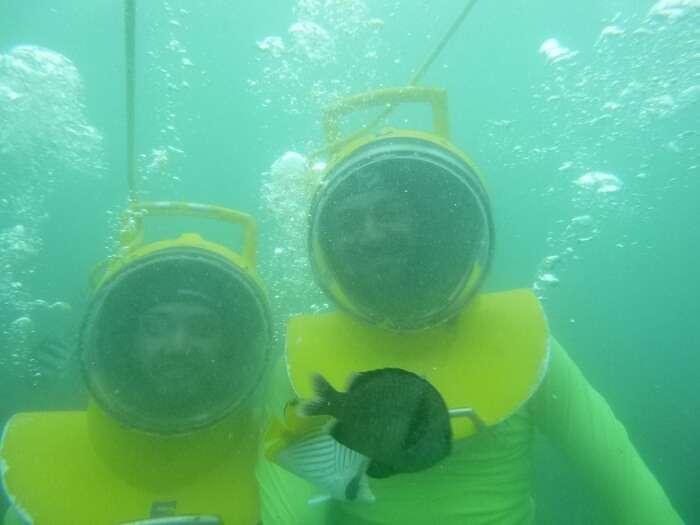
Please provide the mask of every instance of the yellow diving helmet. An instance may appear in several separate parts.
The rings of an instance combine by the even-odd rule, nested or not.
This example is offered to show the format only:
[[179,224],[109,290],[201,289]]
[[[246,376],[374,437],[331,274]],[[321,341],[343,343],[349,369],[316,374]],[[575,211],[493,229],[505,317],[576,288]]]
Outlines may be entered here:
[[[121,253],[104,264],[94,276],[95,293],[83,322],[80,339],[82,366],[88,388],[101,409],[129,428],[157,434],[182,434],[207,427],[232,413],[249,399],[258,386],[269,360],[271,328],[270,311],[266,296],[255,273],[255,225],[251,216],[224,208],[173,202],[133,203],[125,216],[128,226],[123,232]],[[176,239],[143,243],[143,218],[152,215],[192,216],[210,218],[243,226],[243,248],[241,254],[187,232]]]
[[[441,89],[411,86],[370,92],[343,100],[325,111],[325,127],[330,157],[311,205],[309,242],[312,265],[319,283],[340,307],[365,322],[400,331],[425,329],[454,317],[476,292],[486,275],[494,251],[494,229],[489,202],[482,179],[473,163],[449,141],[446,92]],[[407,102],[422,102],[431,104],[434,130],[430,132],[400,129],[384,130],[376,134],[361,133],[341,140],[340,121],[346,114],[376,106],[390,107]]]

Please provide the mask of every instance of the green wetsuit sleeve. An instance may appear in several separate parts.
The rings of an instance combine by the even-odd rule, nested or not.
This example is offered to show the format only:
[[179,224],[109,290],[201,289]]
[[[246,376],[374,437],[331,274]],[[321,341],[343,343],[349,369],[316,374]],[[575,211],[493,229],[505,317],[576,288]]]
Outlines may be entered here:
[[15,510],[14,507],[10,507],[6,512],[2,524],[5,525],[25,525],[26,523],[19,515]]
[[557,341],[552,338],[549,368],[542,384],[530,403],[530,410],[535,424],[565,455],[585,482],[601,500],[613,523],[617,525],[674,525],[684,523],[673,508],[663,489],[640,457],[631,442],[624,427],[617,419],[603,397],[590,385],[581,372]]

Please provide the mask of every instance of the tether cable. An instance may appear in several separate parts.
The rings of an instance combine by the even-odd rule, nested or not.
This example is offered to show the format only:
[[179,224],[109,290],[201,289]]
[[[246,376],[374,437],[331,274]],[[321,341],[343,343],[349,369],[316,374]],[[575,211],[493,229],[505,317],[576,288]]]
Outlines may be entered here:
[[[477,0],[468,0],[463,9],[454,21],[439,43],[437,44],[428,57],[412,76],[408,84],[409,87],[414,86],[419,82],[460,27],[477,2]],[[390,115],[396,108],[396,104],[389,104],[386,108],[365,126],[360,130],[348,137],[332,144],[328,144],[323,148],[311,154],[311,158],[315,158],[331,150],[335,150],[339,147],[353,141],[364,134],[369,132]]]
[[134,0],[125,0],[124,5],[125,43],[126,95],[126,165],[129,201],[136,202],[137,198],[135,152],[135,91],[134,87],[135,81],[134,77],[135,73],[135,7]]

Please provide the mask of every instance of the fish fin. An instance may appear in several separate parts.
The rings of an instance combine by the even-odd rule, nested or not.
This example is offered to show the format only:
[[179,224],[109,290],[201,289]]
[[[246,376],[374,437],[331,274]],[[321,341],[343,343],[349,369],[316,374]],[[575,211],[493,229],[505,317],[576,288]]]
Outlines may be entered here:
[[376,501],[376,498],[371,490],[369,484],[369,480],[366,472],[362,477],[359,484],[359,488],[356,499],[359,502],[372,503]]
[[339,393],[333,387],[320,373],[313,376],[313,388],[316,395],[314,399],[302,402],[300,406],[300,413],[306,416],[329,415],[332,401]]
[[372,371],[368,372],[355,372],[351,373],[351,374],[347,380],[347,384],[346,391],[350,391],[350,389],[354,386],[356,387],[372,377]]
[[347,382],[347,390],[358,387],[370,381],[380,378],[395,371],[396,369],[384,368],[382,369],[370,370],[359,372],[353,372],[350,376]]
[[361,471],[356,476],[346,488],[345,496],[348,501],[368,502],[371,503],[377,500],[376,499],[369,486],[369,480],[365,471]]
[[[366,470],[369,463],[369,458],[342,445],[334,439],[324,430],[318,430],[307,435],[277,453],[275,460],[280,466],[311,483],[317,487],[330,498],[339,500],[372,501],[373,497],[369,488],[366,475]],[[314,498],[318,502],[323,501],[319,498]]]
[[349,481],[345,488],[345,498],[349,501],[353,501],[357,499],[359,493],[360,485],[364,472],[360,471]]

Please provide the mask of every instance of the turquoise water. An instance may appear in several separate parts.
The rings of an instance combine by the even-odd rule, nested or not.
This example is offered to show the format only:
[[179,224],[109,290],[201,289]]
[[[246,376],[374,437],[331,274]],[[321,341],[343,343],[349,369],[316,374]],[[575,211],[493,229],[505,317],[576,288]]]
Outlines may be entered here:
[[[688,523],[700,522],[697,483],[700,461],[696,449],[700,415],[696,386],[698,372],[697,287],[700,175],[700,5],[697,0],[560,2],[480,2],[420,83],[444,87],[449,93],[452,140],[481,167],[493,199],[498,248],[488,290],[534,286],[543,300],[551,328],[626,425],[632,439]],[[329,308],[311,280],[304,252],[305,186],[287,162],[274,164],[288,151],[307,156],[322,145],[320,107],[340,97],[378,87],[404,85],[460,12],[461,1],[330,0],[266,1],[255,5],[219,0],[137,2],[136,101],[136,147],[142,196],[151,199],[177,199],[225,205],[255,214],[260,225],[259,269],[273,297],[279,346],[284,318],[290,314]],[[30,350],[43,333],[73,336],[89,294],[86,278],[93,266],[111,252],[126,194],[123,12],[120,2],[101,0],[7,0],[0,5],[0,359],[3,396],[0,418],[18,410],[42,407],[41,375]],[[538,503],[542,523],[591,523],[590,497],[554,450],[543,442],[538,453]],[[391,125],[425,127],[427,114],[420,108],[395,113]],[[74,399],[54,397],[53,406],[70,406]]]

